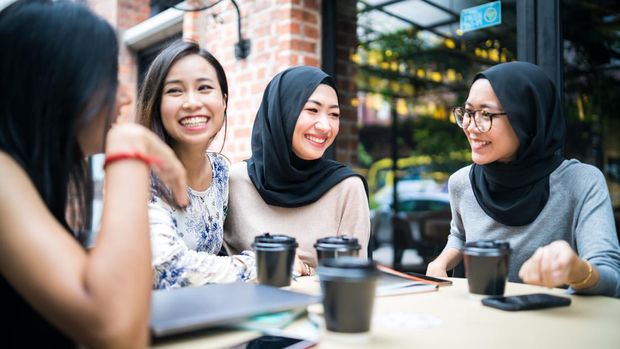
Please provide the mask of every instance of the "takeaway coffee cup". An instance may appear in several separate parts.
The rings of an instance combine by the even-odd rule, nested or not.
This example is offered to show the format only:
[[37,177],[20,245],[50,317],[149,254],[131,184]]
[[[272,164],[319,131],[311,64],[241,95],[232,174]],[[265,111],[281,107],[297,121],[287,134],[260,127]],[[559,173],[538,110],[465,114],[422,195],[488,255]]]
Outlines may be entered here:
[[290,284],[296,249],[299,246],[294,237],[283,235],[271,235],[269,232],[264,234],[256,236],[252,245],[256,255],[257,278],[259,283],[279,287],[289,286]]
[[329,259],[338,258],[344,256],[350,256],[357,257],[361,246],[356,238],[344,235],[342,236],[332,236],[318,239],[314,245],[317,254],[318,264],[321,265],[325,260]]
[[469,289],[470,293],[479,295],[500,296],[504,294],[508,269],[509,256],[511,252],[508,241],[496,240],[480,240],[466,243],[464,251],[464,256],[465,270],[468,281]]
[[327,259],[317,268],[322,292],[325,323],[327,331],[350,334],[363,334],[369,332],[372,316],[376,284],[379,272],[374,262],[354,257],[347,256],[334,259]]

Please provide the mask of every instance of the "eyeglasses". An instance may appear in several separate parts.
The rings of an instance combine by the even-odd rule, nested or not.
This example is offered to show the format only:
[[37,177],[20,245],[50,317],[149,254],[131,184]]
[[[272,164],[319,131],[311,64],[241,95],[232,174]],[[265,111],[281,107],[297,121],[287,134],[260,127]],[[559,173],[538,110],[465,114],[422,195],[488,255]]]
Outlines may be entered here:
[[453,111],[458,126],[464,129],[468,128],[470,123],[473,118],[474,124],[478,131],[482,133],[489,131],[491,129],[493,117],[500,115],[506,115],[506,112],[496,113],[491,113],[487,111],[483,110],[471,110],[464,107],[456,107]]

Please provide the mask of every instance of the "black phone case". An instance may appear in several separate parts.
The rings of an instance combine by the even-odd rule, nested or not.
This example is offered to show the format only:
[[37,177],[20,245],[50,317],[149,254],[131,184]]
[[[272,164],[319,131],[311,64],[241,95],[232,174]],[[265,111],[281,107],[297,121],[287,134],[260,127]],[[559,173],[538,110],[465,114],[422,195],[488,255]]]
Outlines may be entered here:
[[566,306],[571,305],[571,298],[563,297],[547,294],[539,293],[537,294],[533,294],[503,297],[490,297],[482,299],[482,303],[487,306],[493,307],[498,309],[510,311],[530,310]]

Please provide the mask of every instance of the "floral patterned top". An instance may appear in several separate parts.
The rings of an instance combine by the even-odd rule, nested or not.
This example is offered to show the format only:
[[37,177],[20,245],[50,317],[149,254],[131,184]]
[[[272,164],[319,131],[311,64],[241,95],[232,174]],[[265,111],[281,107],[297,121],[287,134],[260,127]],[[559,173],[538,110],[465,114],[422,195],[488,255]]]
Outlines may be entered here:
[[223,226],[228,204],[228,189],[229,171],[227,162],[221,155],[210,153],[208,155],[212,167],[213,179],[211,185],[204,191],[196,191],[188,187],[189,205],[184,209],[177,209],[166,203],[157,193],[156,189],[152,188],[149,206],[149,216],[154,274],[153,287],[157,289],[204,285],[210,283],[220,283],[251,280],[256,277],[254,253],[249,250],[235,256],[216,256],[223,244]]

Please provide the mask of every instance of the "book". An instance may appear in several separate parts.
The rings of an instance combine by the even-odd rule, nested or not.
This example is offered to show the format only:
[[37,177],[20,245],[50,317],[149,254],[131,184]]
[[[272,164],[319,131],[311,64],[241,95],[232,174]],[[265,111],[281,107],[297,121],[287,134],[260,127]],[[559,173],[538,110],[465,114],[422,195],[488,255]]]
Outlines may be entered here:
[[301,307],[299,308],[280,312],[263,314],[252,317],[238,324],[232,325],[232,327],[240,329],[260,331],[263,332],[267,330],[278,329],[283,329],[306,312],[306,307]]
[[414,280],[382,271],[377,281],[376,292],[376,296],[388,296],[393,295],[415,293],[435,291],[439,288],[437,285]]

